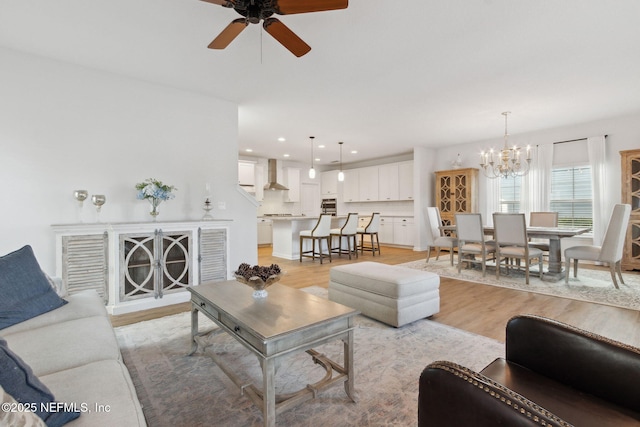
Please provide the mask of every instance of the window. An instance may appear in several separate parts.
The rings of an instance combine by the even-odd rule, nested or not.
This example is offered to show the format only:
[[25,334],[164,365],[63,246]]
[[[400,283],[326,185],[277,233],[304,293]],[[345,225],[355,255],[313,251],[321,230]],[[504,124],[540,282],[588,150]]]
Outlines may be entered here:
[[593,223],[591,172],[590,166],[586,165],[579,166],[568,166],[553,168],[552,173],[550,207],[552,211],[559,211],[559,226],[564,227],[592,227]]
[[516,177],[500,178],[500,213],[516,213],[520,212],[520,202],[521,184],[522,178],[519,176]]

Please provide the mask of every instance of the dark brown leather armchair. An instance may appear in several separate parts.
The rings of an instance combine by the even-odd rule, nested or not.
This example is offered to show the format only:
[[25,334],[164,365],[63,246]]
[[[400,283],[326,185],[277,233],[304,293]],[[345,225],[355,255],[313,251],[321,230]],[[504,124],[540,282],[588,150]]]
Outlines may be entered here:
[[496,359],[479,373],[451,362],[441,361],[432,363],[425,368],[420,377],[418,417],[420,426],[614,426],[640,426],[640,349],[599,336],[559,322],[535,316],[517,316],[508,321],[506,333],[506,357]]

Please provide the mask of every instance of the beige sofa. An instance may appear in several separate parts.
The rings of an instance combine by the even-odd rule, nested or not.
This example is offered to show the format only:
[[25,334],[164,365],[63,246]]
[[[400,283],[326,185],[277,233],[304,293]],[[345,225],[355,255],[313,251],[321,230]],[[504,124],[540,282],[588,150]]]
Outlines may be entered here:
[[34,373],[52,392],[57,402],[77,406],[81,413],[80,417],[65,425],[73,427],[115,426],[145,426],[146,422],[129,373],[122,360],[118,344],[103,303],[95,291],[85,291],[66,297],[68,304],[56,309],[0,330],[0,336],[7,341],[9,348],[31,367]]

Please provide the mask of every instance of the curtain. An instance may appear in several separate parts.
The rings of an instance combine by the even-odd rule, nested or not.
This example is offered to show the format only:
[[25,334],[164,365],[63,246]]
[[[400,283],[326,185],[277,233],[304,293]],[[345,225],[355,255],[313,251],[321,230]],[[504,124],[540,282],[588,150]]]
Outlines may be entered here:
[[593,215],[593,245],[601,245],[606,229],[610,207],[606,195],[606,163],[605,136],[596,136],[587,139],[589,163],[591,168],[592,174]]
[[[485,190],[486,195],[485,202],[485,210],[482,214],[483,224],[491,226],[493,225],[493,212],[499,212],[500,208],[500,178],[492,179],[485,176]],[[482,174],[482,168],[481,171]]]
[[550,207],[551,179],[553,159],[553,144],[546,144],[542,145],[537,145],[530,166],[530,172],[523,177],[520,202],[521,210],[529,218],[531,212],[549,211]]

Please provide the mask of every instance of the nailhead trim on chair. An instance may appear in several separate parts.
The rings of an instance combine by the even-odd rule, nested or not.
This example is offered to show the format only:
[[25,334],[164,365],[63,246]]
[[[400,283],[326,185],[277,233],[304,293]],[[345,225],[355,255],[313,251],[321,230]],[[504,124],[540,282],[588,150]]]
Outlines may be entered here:
[[[542,426],[549,427],[573,427],[573,425],[561,419],[550,412],[520,395],[487,377],[470,369],[452,362],[442,361],[435,361],[427,367],[439,369],[446,371],[484,391],[501,402]],[[536,412],[547,418],[553,420],[553,423],[540,419],[540,415],[533,413]]]

